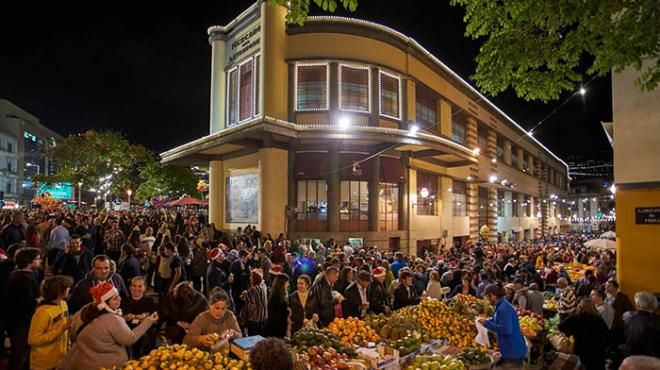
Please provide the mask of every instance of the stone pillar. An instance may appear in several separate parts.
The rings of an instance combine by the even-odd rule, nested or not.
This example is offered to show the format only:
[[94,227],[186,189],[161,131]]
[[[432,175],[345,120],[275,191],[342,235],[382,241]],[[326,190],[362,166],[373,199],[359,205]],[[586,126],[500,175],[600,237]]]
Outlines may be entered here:
[[441,98],[437,100],[437,107],[438,121],[439,123],[437,128],[439,133],[443,136],[448,138],[452,138],[452,106],[450,102]]
[[530,153],[528,156],[528,173],[532,176],[534,176],[535,165],[535,161],[533,156]]
[[409,188],[410,181],[409,170],[410,155],[409,152],[401,152],[401,159],[404,176],[404,181],[400,184],[398,204],[399,207],[398,212],[398,216],[399,230],[404,231],[408,231],[409,227],[409,211],[410,207]]
[[[477,119],[471,116],[468,116],[466,122],[466,146],[471,149],[477,148],[477,130],[478,124]],[[484,155],[487,153],[481,153]]]
[[214,160],[209,162],[209,191],[208,195],[209,199],[209,223],[215,223],[216,228],[220,229],[224,228],[224,193],[225,184],[222,161]]
[[[473,165],[469,167],[469,174],[473,181],[467,184],[467,195],[468,211],[470,230],[469,234],[472,241],[477,241],[479,237],[479,227],[478,212],[479,208],[478,201],[478,187],[477,183],[479,179],[478,175],[479,171],[478,165]],[[478,121],[473,117],[468,115],[466,122],[466,146],[472,149],[477,147],[477,133]],[[485,155],[487,153],[481,153]]]
[[492,242],[497,242],[497,211],[498,207],[497,200],[497,188],[488,188],[488,226],[491,232],[490,237],[487,239]]
[[380,126],[380,90],[379,92],[380,87],[379,70],[375,67],[370,68],[371,80],[371,87],[370,85],[372,99],[371,102],[371,112],[369,115],[369,126],[377,127]]
[[441,203],[440,207],[441,223],[443,237],[440,242],[441,246],[444,242],[445,247],[450,247],[453,239],[453,191],[452,193],[453,180],[448,177],[439,177],[440,193],[440,199]]
[[[286,234],[297,231],[296,224],[296,219],[293,215],[293,211],[297,206],[297,181],[295,177],[295,170],[296,150],[297,146],[295,142],[291,144],[288,153],[288,207],[290,214],[290,218],[287,214],[287,227]],[[298,210],[299,213],[304,210]]]
[[339,171],[340,165],[339,141],[330,144],[328,151],[328,171],[326,179],[327,183],[328,216],[328,232],[339,232],[340,216],[339,212],[340,200],[340,186],[341,176]]
[[338,62],[329,62],[329,92],[328,90],[329,97],[329,109],[328,122],[331,124],[335,124],[339,118],[339,86],[338,88],[339,71]]
[[369,231],[379,231],[379,194],[380,172],[380,155],[370,159],[368,164],[372,169],[372,174],[368,184],[368,203]]
[[260,184],[260,193],[261,201],[259,213],[260,213],[260,231],[276,235],[286,228],[286,207],[288,203],[288,176],[284,176],[288,170],[288,151],[276,148],[262,148],[259,150],[260,158],[260,171],[261,175]]

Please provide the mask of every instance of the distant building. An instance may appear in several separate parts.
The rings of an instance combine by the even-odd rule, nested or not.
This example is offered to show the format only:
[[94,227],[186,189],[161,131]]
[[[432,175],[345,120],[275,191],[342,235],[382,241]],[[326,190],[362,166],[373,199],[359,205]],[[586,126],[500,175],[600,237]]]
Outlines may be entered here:
[[610,187],[611,183],[608,179],[602,178],[587,178],[571,181],[570,190],[567,201],[570,208],[567,217],[570,217],[571,224],[570,231],[607,231],[613,228],[615,220],[615,201]]
[[39,119],[5,99],[0,99],[0,193],[6,204],[25,204],[32,199],[35,193],[33,187],[32,176],[39,174],[51,174],[55,172],[55,163],[42,155],[42,151],[61,136],[41,124]]

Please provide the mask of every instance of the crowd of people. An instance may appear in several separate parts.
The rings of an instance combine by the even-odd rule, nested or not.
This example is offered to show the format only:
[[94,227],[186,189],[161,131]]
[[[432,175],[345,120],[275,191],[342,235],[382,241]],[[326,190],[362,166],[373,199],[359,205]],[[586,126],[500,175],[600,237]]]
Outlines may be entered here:
[[[605,369],[605,358],[617,365],[626,357],[637,355],[660,357],[659,331],[655,316],[658,300],[649,292],[637,292],[632,300],[620,291],[615,276],[615,253],[588,249],[582,244],[590,235],[566,233],[536,240],[504,243],[470,242],[413,257],[397,252],[384,252],[375,247],[359,249],[344,241],[289,241],[283,233],[274,238],[249,226],[229,232],[222,231],[195,212],[142,209],[138,211],[43,211],[37,209],[0,214],[0,334],[7,335],[12,347],[0,349],[2,356],[8,356],[10,369],[75,369],[108,368],[145,354],[164,341],[215,351],[230,338],[257,335],[284,339],[304,327],[326,327],[337,317],[362,317],[370,313],[385,313],[418,303],[424,298],[448,299],[460,293],[485,298],[495,306],[495,316],[481,323],[497,334],[502,366],[520,366],[527,352],[513,306],[543,314],[544,292],[558,294],[559,330],[575,338],[574,351],[587,369]],[[573,282],[563,264],[578,261],[595,267]],[[279,344],[268,342],[261,347],[278,349]]]

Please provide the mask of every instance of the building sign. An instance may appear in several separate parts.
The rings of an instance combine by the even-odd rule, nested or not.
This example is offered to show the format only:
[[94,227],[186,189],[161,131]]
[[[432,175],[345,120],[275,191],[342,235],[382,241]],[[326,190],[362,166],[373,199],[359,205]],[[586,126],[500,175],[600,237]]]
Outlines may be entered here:
[[230,66],[259,50],[260,46],[261,32],[261,22],[259,18],[253,22],[227,40],[226,44],[227,46],[226,61],[225,65]]
[[259,173],[245,173],[247,174],[233,175],[226,177],[226,223],[251,224],[258,224],[258,219],[259,203],[258,199],[259,191]]
[[635,208],[635,214],[636,224],[660,224],[660,206],[659,207],[655,207]]
[[39,186],[38,193],[40,195],[47,193],[52,197],[61,200],[67,200],[73,198],[73,189],[71,183],[55,183],[57,184],[50,185],[42,184]]

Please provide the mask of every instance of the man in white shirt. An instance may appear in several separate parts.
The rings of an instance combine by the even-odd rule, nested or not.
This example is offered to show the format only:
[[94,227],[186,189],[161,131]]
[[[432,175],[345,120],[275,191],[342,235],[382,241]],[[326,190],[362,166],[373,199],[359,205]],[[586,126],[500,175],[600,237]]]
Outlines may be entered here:
[[611,329],[614,318],[615,313],[613,307],[609,303],[605,302],[605,294],[602,290],[594,289],[590,293],[590,297],[596,306],[597,309],[609,329]]

